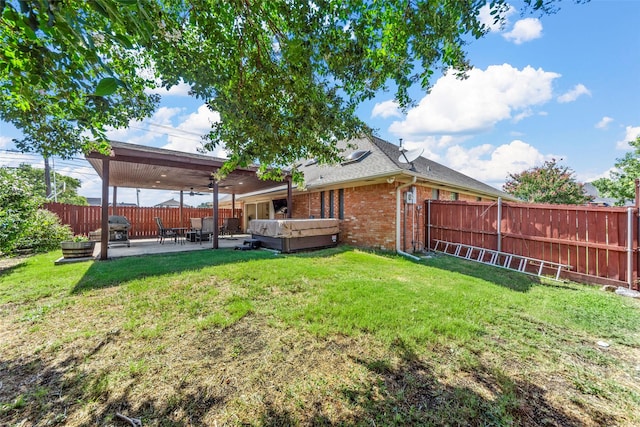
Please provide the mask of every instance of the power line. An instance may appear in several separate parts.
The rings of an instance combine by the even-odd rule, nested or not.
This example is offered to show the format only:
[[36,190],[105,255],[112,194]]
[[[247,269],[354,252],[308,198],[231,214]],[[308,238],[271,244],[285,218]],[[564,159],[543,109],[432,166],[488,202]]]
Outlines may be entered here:
[[[165,136],[170,136],[180,138],[189,141],[199,142],[203,141],[201,139],[197,139],[185,137],[182,135],[175,134],[171,134],[167,132],[161,132],[146,128],[134,126],[130,126],[127,128],[131,128],[136,129],[155,134]],[[174,128],[174,130],[178,130],[176,129]]]
[[193,132],[173,127],[174,126],[164,125],[159,123],[148,121],[145,122],[151,125],[158,127],[165,128],[178,131],[184,133],[193,135],[198,136],[203,136],[201,133]]

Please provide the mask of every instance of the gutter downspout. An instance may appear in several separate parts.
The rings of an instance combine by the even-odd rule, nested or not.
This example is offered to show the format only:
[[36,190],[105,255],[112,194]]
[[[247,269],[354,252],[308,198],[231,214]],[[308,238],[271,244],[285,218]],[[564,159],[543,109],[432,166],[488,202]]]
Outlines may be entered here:
[[401,190],[412,185],[416,183],[417,177],[413,175],[412,181],[409,182],[396,187],[396,252],[419,262],[420,258],[402,251],[400,242],[401,236],[401,229],[400,225],[401,215]]

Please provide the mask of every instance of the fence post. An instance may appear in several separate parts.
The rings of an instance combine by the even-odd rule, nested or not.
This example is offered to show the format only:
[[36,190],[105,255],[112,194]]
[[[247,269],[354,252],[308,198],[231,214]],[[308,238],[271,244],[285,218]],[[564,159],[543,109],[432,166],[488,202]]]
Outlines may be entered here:
[[502,199],[503,198],[499,197],[497,203],[498,210],[497,213],[497,251],[500,252],[502,251],[502,241],[501,243],[502,237],[501,229],[502,213]]
[[427,245],[427,251],[431,250],[430,249],[430,238],[431,232],[430,234],[431,224],[431,199],[427,200],[427,221],[428,223],[426,229],[427,237],[426,241]]
[[629,289],[633,289],[633,214],[634,208],[629,207],[627,210],[627,280]]
[[[636,250],[637,254],[635,261],[635,264],[631,266],[633,271],[632,276],[632,280],[638,280],[638,269],[640,266],[640,179],[636,178],[635,181],[635,210],[637,218],[636,223],[637,228],[637,232],[634,236],[634,241],[633,248]],[[640,286],[639,285],[637,290],[640,290]]]

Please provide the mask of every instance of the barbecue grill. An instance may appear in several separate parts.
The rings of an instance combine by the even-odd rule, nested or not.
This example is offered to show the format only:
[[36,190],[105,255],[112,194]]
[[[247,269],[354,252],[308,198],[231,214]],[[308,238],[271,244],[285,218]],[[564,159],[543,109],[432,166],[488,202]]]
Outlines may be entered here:
[[127,247],[130,247],[129,236],[129,230],[131,226],[130,222],[128,221],[126,217],[117,215],[112,215],[108,217],[109,229],[109,242],[127,243]]

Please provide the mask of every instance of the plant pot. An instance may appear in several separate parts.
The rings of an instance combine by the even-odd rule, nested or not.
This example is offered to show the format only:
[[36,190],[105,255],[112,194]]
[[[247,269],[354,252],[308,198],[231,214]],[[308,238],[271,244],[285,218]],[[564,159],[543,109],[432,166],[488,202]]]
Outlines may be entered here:
[[96,229],[98,230],[89,232],[89,237],[90,241],[101,241],[101,229]]
[[62,241],[61,246],[64,259],[65,258],[73,258],[92,257],[95,245],[95,241],[83,241],[79,242],[69,241]]

